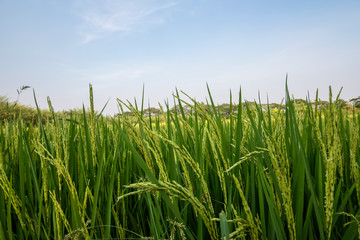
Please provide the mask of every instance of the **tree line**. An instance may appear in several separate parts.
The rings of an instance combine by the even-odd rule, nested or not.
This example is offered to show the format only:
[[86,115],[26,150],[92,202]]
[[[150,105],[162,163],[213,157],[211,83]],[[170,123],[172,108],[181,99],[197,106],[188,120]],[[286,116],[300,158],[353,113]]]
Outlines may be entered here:
[[[12,102],[5,96],[0,96],[0,122],[9,121],[17,119],[20,117],[26,123],[30,123],[34,124],[38,123],[39,119],[37,110],[32,107],[19,104],[18,101]],[[360,96],[356,98],[353,98],[348,101],[341,99],[338,100],[338,104],[340,104],[341,108],[351,111],[353,108],[360,109]],[[230,112],[236,113],[238,106],[237,104],[231,104],[225,103],[217,106],[219,113],[224,116],[230,115]],[[165,110],[152,107],[143,110],[142,113],[145,116],[160,116]],[[271,103],[269,104],[262,104],[264,111],[271,110],[282,110],[286,107],[284,103]],[[52,113],[48,110],[41,110],[42,121],[45,123],[53,118]],[[62,114],[63,116],[67,116],[81,114],[84,110],[74,109],[74,110],[58,112],[57,114]],[[317,103],[318,109],[330,103],[327,101],[320,100],[316,102],[310,102],[314,108]],[[294,101],[297,105],[304,106],[308,103],[303,99],[294,99]],[[124,115],[128,117],[134,116],[130,111],[124,111],[126,112],[117,114],[114,116],[121,117]],[[255,107],[259,103],[246,101],[243,104],[244,109],[246,104],[250,107]],[[183,110],[185,114],[189,114],[192,110],[191,106],[184,105]],[[200,103],[202,108],[208,111],[212,111],[207,103]],[[172,112],[180,110],[178,105],[168,109]]]

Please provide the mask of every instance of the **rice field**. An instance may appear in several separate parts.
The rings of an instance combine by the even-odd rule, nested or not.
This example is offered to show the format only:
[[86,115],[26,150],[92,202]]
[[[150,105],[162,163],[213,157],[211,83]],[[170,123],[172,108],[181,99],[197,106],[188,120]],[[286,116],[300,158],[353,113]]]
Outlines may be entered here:
[[[259,103],[251,107],[242,101],[241,92],[234,100],[230,94],[230,113],[227,117],[221,115],[210,94],[207,107],[195,101],[192,97],[177,91],[174,96],[175,112],[166,103],[159,116],[144,115],[143,101],[138,104],[118,100],[119,106],[124,112],[130,110],[134,117],[104,117],[95,112],[92,90],[90,85],[90,111],[75,113],[69,117],[54,112],[49,99],[49,109],[53,116],[52,120],[42,124],[40,111],[38,124],[27,125],[20,119],[0,123],[0,239],[272,239],[359,239],[360,225],[360,114],[342,110],[338,102],[339,96],[333,96],[330,88],[328,105],[322,108],[307,102],[304,108],[299,108],[286,89],[285,110],[273,111]],[[235,101],[240,102],[236,106],[231,103]],[[192,109],[185,113],[184,107]]]

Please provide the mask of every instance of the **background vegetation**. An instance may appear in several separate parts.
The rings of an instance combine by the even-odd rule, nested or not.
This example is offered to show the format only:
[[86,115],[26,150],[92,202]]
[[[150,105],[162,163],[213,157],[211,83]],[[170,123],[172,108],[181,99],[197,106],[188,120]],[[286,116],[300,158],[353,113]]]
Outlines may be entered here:
[[334,101],[330,88],[329,101],[324,104],[317,99],[314,103],[291,99],[287,93],[284,105],[272,110],[271,106],[258,103],[243,103],[239,93],[239,104],[235,106],[231,95],[229,105],[215,106],[209,93],[209,102],[205,104],[199,103],[185,94],[176,93],[174,97],[175,106],[171,110],[168,104],[155,115],[145,110],[143,103],[118,102],[123,112],[121,117],[105,118],[95,112],[92,90],[90,85],[90,110],[65,114],[55,113],[49,100],[49,112],[34,110],[28,113],[19,106],[0,105],[2,109],[11,109],[11,113],[5,112],[0,125],[0,239],[98,239],[102,238],[203,239],[359,239],[360,167],[360,116],[355,110],[347,111],[338,96]]

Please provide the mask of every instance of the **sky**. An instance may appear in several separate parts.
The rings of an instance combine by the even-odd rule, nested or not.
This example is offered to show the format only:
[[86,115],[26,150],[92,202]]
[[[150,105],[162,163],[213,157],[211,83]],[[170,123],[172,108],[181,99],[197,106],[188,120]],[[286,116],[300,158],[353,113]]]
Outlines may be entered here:
[[[290,93],[296,98],[305,98],[309,95],[312,101],[318,88],[321,100],[327,100],[331,85],[335,96],[343,86],[341,98],[347,100],[360,95],[360,1],[346,1],[320,0],[314,1],[213,0],[0,0],[0,95],[25,105],[34,106],[33,90],[41,109],[47,109],[47,96],[49,96],[56,111],[89,107],[89,84],[93,85],[95,108],[100,111],[109,99],[108,104],[104,112],[109,115],[118,113],[117,99],[140,101],[144,85],[146,106],[157,107],[167,101],[173,103],[172,95],[178,88],[199,101],[206,101],[208,84],[215,102],[220,104],[229,102],[231,90],[235,103],[240,87],[243,99],[250,101],[259,99],[263,102],[281,102],[285,95],[286,74]],[[32,86],[18,96],[17,89],[24,85]]]

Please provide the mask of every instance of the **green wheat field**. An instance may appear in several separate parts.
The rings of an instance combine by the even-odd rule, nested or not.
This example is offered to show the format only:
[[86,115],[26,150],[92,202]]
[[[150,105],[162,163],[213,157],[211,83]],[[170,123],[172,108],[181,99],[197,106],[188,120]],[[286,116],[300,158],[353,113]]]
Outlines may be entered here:
[[[339,96],[333,96],[330,88],[328,105],[319,105],[317,99],[299,104],[292,99],[287,89],[282,107],[271,110],[269,104],[254,103],[250,104],[242,100],[241,92],[235,98],[230,93],[228,110],[225,114],[213,101],[209,92],[207,104],[196,102],[192,97],[177,91],[174,95],[174,107],[165,104],[155,117],[144,110],[144,104],[117,100],[122,113],[110,118],[94,111],[93,92],[90,84],[90,109],[65,115],[54,111],[48,99],[50,116],[46,121],[38,107],[37,123],[28,124],[20,117],[0,122],[0,239],[274,239],[359,239],[360,222],[360,115],[354,108],[350,110],[343,109],[339,103]],[[239,104],[231,104],[235,99]]]

